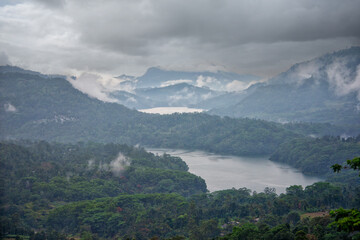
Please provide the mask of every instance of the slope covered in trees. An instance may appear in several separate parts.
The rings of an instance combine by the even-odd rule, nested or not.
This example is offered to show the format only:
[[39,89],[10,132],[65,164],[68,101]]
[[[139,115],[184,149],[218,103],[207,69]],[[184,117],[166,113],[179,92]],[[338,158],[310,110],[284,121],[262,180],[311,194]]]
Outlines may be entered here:
[[[51,144],[44,142],[2,142],[0,146],[1,202],[1,236],[26,236],[32,239],[64,239],[78,236],[83,239],[116,238],[124,238],[149,239],[153,237],[181,239],[211,239],[226,234],[241,235],[245,231],[248,236],[260,236],[264,234],[278,240],[284,234],[293,240],[300,230],[320,238],[327,237],[347,236],[346,233],[337,232],[335,227],[327,227],[333,221],[326,212],[337,207],[359,207],[360,185],[348,186],[336,186],[329,183],[316,183],[304,189],[300,186],[292,186],[287,189],[286,194],[276,195],[273,189],[267,188],[260,194],[245,188],[225,190],[206,194],[206,185],[202,179],[187,172],[187,166],[181,159],[167,155],[156,156],[141,149],[125,145],[111,144],[80,143],[76,144]],[[325,216],[317,219],[300,218],[303,213],[323,211]],[[232,239],[230,235],[226,235],[224,239]],[[237,228],[231,233],[233,227]]]
[[90,141],[124,143],[134,145],[139,144],[156,147],[164,147],[202,149],[219,153],[236,154],[268,154],[274,151],[279,144],[300,135],[284,128],[279,124],[259,120],[223,118],[204,114],[176,114],[163,116],[147,114],[128,109],[121,105],[114,103],[107,103],[91,98],[72,87],[70,83],[64,79],[7,70],[12,67],[1,67],[0,72],[0,101],[4,107],[0,109],[0,119],[2,123],[0,127],[1,139],[31,139],[64,142]]
[[320,138],[301,138],[292,140],[283,144],[271,155],[270,160],[277,161],[289,164],[301,170],[303,173],[311,175],[320,175],[328,177],[330,181],[335,181],[339,182],[348,181],[359,184],[360,183],[356,173],[352,171],[342,171],[341,173],[336,175],[332,173],[331,166],[338,163],[342,164],[347,160],[360,155],[360,135],[353,138],[352,137],[345,139],[338,137],[331,137],[327,136]]
[[263,119],[273,121],[296,121],[339,124],[342,125],[355,125],[359,128],[360,111],[358,109],[359,100],[358,97],[358,88],[353,88],[349,86],[357,86],[356,82],[359,76],[358,68],[360,63],[360,47],[357,46],[335,52],[326,54],[320,57],[307,61],[295,64],[286,71],[272,78],[264,84],[255,85],[247,89],[247,94],[238,101],[228,106],[220,107],[211,111],[212,113],[217,114],[234,117],[247,117]]

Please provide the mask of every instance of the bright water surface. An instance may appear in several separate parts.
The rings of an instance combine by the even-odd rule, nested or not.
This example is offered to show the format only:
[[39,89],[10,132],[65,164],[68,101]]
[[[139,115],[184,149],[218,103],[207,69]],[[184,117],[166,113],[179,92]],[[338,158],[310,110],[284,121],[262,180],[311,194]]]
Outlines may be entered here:
[[164,114],[183,113],[193,113],[206,111],[204,109],[200,109],[184,107],[155,107],[157,108],[142,109],[138,110],[145,113],[155,113],[163,115]]
[[258,192],[263,192],[265,187],[271,187],[275,188],[277,194],[284,193],[287,187],[294,185],[301,185],[305,187],[321,180],[320,178],[307,176],[303,174],[296,169],[288,165],[270,161],[267,157],[250,157],[228,156],[213,154],[208,152],[172,149],[148,148],[146,149],[152,153],[161,155],[166,152],[171,155],[181,157],[187,163],[190,172],[203,178],[206,182],[208,188],[211,192],[219,190],[234,188],[240,188],[245,187]]

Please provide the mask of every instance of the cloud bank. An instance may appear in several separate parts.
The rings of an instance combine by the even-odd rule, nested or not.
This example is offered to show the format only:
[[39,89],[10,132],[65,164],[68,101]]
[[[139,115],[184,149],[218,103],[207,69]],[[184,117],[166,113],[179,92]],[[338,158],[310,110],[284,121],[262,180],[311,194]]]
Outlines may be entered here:
[[219,1],[213,0],[202,0],[190,2],[171,0],[109,1],[81,0],[46,0],[20,1],[7,1],[0,6],[0,50],[3,54],[0,59],[8,55],[7,61],[19,66],[46,73],[73,74],[81,72],[94,72],[98,74],[111,74],[115,76],[124,73],[140,76],[149,66],[162,66],[166,68],[199,71],[221,69],[239,73],[259,75],[269,77],[287,69],[292,64],[316,57],[325,53],[360,44],[360,1],[346,0],[307,0],[299,1],[277,0],[272,1],[262,0],[257,1],[249,0],[238,1],[232,0]]

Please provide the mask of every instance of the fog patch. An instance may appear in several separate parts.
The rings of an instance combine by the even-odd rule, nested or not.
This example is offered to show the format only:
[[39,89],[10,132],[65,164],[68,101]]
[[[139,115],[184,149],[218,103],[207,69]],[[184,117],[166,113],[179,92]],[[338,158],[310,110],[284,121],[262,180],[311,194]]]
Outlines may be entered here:
[[100,171],[108,171],[109,169],[109,165],[106,163],[102,163],[102,161],[100,161],[98,168]]
[[134,93],[136,88],[136,85],[138,81],[135,77],[126,75],[122,75],[118,77],[109,77],[104,81],[103,82],[104,87],[109,91],[124,91],[132,93]]
[[71,172],[66,172],[66,178],[67,182],[70,182],[72,176],[73,176],[75,175]]
[[5,112],[17,112],[17,110],[15,106],[10,103],[5,103],[4,106]]
[[123,172],[125,169],[125,167],[130,165],[130,160],[125,156],[121,153],[119,153],[117,157],[112,161],[111,161],[109,165],[110,169],[112,172],[114,176],[121,176]]
[[162,83],[160,87],[165,87],[174,85],[182,83],[186,83],[191,84],[194,82],[192,80],[184,79],[180,79],[176,80],[170,80]]
[[213,96],[214,95],[210,92],[206,94],[203,94],[201,97],[202,100],[206,100],[212,98]]
[[88,162],[87,169],[90,170],[94,169],[95,165],[95,160],[93,159],[92,159],[88,160]]
[[175,105],[180,101],[187,101],[193,99],[196,97],[194,92],[190,91],[188,87],[184,87],[183,89],[177,92],[176,93],[176,94],[169,97],[168,98],[169,106],[171,106]]
[[126,99],[126,102],[129,103],[136,103],[137,101],[134,97],[130,97]]
[[340,137],[341,139],[346,140],[351,137],[352,137],[352,136],[345,133],[343,133]]
[[330,85],[334,90],[337,95],[342,96],[346,95],[350,93],[355,92],[359,101],[360,101],[360,64],[356,66],[356,71],[354,74],[347,66],[348,61],[342,59],[339,60],[335,61],[327,67],[326,71]]
[[197,78],[196,83],[196,85],[194,86],[201,87],[207,87],[211,89],[213,89],[217,87],[222,87],[222,84],[215,78],[207,76],[207,77],[201,75]]
[[102,82],[104,80],[100,75],[89,73],[82,73],[80,76],[75,79],[71,78],[66,79],[74,86],[72,87],[74,87],[90,96],[98,99],[105,102],[117,102],[117,100],[112,98],[111,98],[107,95],[108,91],[104,86]]

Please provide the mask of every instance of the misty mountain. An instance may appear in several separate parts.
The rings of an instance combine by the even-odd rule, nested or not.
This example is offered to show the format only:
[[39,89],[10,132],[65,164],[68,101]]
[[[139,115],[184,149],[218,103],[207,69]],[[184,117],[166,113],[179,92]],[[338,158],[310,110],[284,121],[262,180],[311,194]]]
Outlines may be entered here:
[[246,89],[241,91],[229,92],[224,92],[220,94],[217,96],[206,99],[192,106],[194,107],[203,109],[207,109],[228,108],[226,107],[231,106],[235,103],[240,101],[245,98],[253,92],[254,92],[257,87],[263,85],[262,83],[257,83],[252,85]]
[[109,93],[108,96],[113,99],[116,99],[118,103],[127,107],[131,109],[137,109],[152,108],[154,104],[152,100],[148,99],[145,97],[137,95],[136,94],[125,91],[121,91],[117,90]]
[[0,138],[8,140],[13,139],[26,139],[65,142],[71,142],[86,141],[125,143],[134,145],[139,144],[156,147],[168,147],[190,149],[201,149],[218,153],[237,154],[269,154],[285,141],[301,135],[285,129],[282,125],[259,120],[222,118],[205,114],[184,114],[162,115],[147,114],[129,109],[117,103],[104,102],[85,94],[74,88],[70,82],[63,78],[53,78],[13,71],[7,71],[5,67],[0,67]]
[[[156,107],[195,107],[199,104],[202,108],[211,109],[220,106],[228,105],[229,100],[232,104],[235,101],[234,97],[242,94],[233,94],[234,91],[242,90],[260,79],[259,77],[250,75],[242,75],[234,73],[221,71],[213,72],[196,72],[176,71],[164,70],[160,68],[152,67],[147,70],[145,74],[139,77],[124,75],[115,77],[122,80],[117,87],[121,89],[131,89],[129,93],[122,91],[110,91],[109,97],[117,99],[119,103],[131,108],[142,109]],[[216,98],[222,95],[222,98]]]
[[293,121],[320,122],[326,122],[340,124],[359,124],[360,114],[360,64],[360,47],[352,47],[352,48],[325,55],[321,57],[305,62],[294,65],[287,71],[269,80],[267,84],[260,85],[252,92],[239,100],[230,106],[224,108],[220,107],[211,111],[212,113],[217,114],[235,117],[249,117],[282,122]]
[[201,87],[206,86],[214,90],[225,90],[226,85],[234,81],[237,81],[249,83],[249,82],[259,80],[261,77],[250,75],[242,75],[230,72],[221,71],[213,72],[194,72],[178,71],[166,70],[159,68],[153,67],[148,69],[144,75],[137,78],[137,88],[161,87],[167,84],[177,82],[175,81],[184,82]]
[[144,88],[136,89],[135,91],[137,95],[148,100],[152,107],[169,107],[167,106],[176,107],[181,107],[194,105],[200,102],[213,97],[219,96],[223,92],[216,91],[212,91],[211,89],[203,87],[203,88],[198,87],[185,83],[181,83],[173,85],[157,88]]

